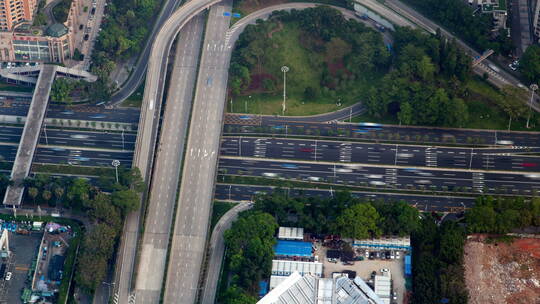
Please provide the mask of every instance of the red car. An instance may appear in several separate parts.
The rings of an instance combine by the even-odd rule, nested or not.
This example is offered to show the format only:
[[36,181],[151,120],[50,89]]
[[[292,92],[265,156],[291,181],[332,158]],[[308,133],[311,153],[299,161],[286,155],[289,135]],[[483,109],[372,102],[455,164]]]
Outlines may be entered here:
[[535,167],[538,165],[535,163],[523,163],[522,166],[525,167]]
[[300,148],[300,151],[303,152],[312,152],[315,150],[311,148]]

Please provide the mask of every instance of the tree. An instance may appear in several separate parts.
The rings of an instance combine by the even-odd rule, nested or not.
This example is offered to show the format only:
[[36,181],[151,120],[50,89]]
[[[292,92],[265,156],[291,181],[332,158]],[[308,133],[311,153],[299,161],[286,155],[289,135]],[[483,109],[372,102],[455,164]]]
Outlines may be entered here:
[[227,256],[230,261],[230,268],[236,279],[232,281],[252,295],[256,295],[258,288],[258,284],[261,279],[270,275],[271,267],[271,263],[273,256],[273,246],[275,243],[274,235],[278,226],[275,219],[269,214],[257,211],[252,211],[241,214],[237,221],[233,223],[231,228],[225,232],[224,237],[227,248]]
[[44,190],[42,193],[42,197],[45,202],[47,202],[52,198],[52,194],[51,191],[47,190]]
[[377,226],[380,220],[380,217],[376,209],[369,203],[360,203],[346,209],[341,216],[336,219],[335,232],[343,236],[358,239],[363,239],[372,236],[380,236],[380,230]]
[[125,215],[130,212],[138,209],[140,203],[140,199],[138,194],[133,190],[130,189],[128,190],[117,191],[113,192],[111,200],[114,205],[121,209],[123,214]]
[[36,198],[39,193],[39,190],[38,189],[34,187],[30,187],[29,189],[28,187],[28,193],[33,200],[34,205],[35,203]]
[[86,180],[81,178],[76,178],[73,182],[69,187],[67,191],[67,196],[69,200],[68,203],[69,206],[76,209],[80,208],[83,204],[89,197],[90,186]]
[[73,82],[66,78],[56,78],[51,89],[51,98],[53,101],[66,103],[71,106],[72,99],[70,95],[75,86]]
[[540,46],[536,45],[530,45],[526,50],[522,57],[521,56],[519,67],[519,71],[532,83],[540,83]]
[[235,285],[234,285],[230,287],[220,296],[219,303],[238,304],[254,304],[257,302],[257,298],[245,293],[246,292],[239,287]]
[[489,206],[475,206],[464,215],[466,216],[467,228],[469,232],[489,232],[494,231],[496,214],[493,208]]
[[521,116],[526,112],[527,108],[523,101],[527,98],[525,95],[526,91],[520,88],[511,86],[506,86],[502,88],[503,98],[499,98],[499,106],[508,114],[509,118],[508,130],[510,130],[512,120]]
[[400,122],[406,125],[414,123],[413,122],[413,110],[409,102],[404,102],[400,104],[400,111],[398,114],[398,118]]
[[64,194],[64,188],[62,187],[58,187],[54,188],[54,193],[56,200],[57,205],[60,201],[61,201]]

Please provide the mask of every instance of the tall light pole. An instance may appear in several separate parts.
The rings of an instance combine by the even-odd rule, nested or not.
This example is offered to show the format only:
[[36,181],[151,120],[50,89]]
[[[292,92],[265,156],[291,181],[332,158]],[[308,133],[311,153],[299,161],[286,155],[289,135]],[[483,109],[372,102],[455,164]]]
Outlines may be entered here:
[[118,177],[118,171],[117,169],[120,164],[120,161],[118,160],[113,160],[111,164],[115,167],[116,179],[116,183],[118,183],[119,182]]
[[538,85],[536,84],[532,84],[531,83],[530,88],[532,92],[531,91],[531,96],[529,104],[529,111],[527,120],[526,124],[526,128],[529,128],[529,123],[531,115],[532,109],[532,104],[534,96],[535,91],[538,89]]
[[282,65],[281,70],[283,73],[283,98],[282,111],[283,115],[284,115],[286,108],[286,74],[289,70],[289,67],[285,66],[283,66]]

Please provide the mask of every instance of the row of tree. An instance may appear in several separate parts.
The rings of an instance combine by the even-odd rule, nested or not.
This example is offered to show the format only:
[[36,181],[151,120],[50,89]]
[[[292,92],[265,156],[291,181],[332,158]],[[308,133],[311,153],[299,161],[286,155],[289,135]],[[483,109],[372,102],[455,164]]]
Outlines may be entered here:
[[353,196],[348,192],[338,192],[331,198],[323,198],[307,196],[295,197],[288,197],[285,191],[275,191],[272,195],[262,196],[255,201],[254,209],[271,214],[275,217],[279,224],[285,226],[296,226],[303,227],[308,231],[315,233],[333,233],[358,239],[382,235],[407,235],[418,226],[418,211],[404,202],[392,202],[376,201],[370,202]]
[[511,40],[507,36],[506,30],[501,30],[497,32],[493,32],[493,18],[491,14],[484,14],[479,11],[472,13],[477,8],[469,6],[466,1],[458,0],[403,0],[408,3],[419,9],[422,13],[438,22],[481,52],[488,49],[492,49],[498,53],[504,55],[508,55],[512,52],[513,48]]
[[[103,191],[115,193],[122,193],[132,189],[136,192],[140,192],[143,188],[143,184],[140,179],[140,175],[136,169],[130,169],[119,167],[119,183],[116,184],[113,177],[103,175],[96,181],[95,185],[90,184],[88,180],[80,178],[76,179],[68,177],[56,177],[46,174],[37,174],[24,180],[23,184],[27,189],[27,198],[26,203],[52,206],[62,208],[68,208],[77,211],[83,210],[85,201],[93,194],[97,192]],[[11,183],[7,177],[3,176],[1,179],[0,190],[4,190]]]
[[128,213],[135,210],[139,207],[140,200],[139,193],[145,189],[138,169],[132,169],[124,173],[118,183],[116,183],[111,193],[104,192],[98,187],[89,185],[86,180],[78,179],[73,183],[77,185],[77,190],[71,200],[75,204],[80,205],[83,211],[87,214],[94,225],[85,235],[79,253],[75,281],[80,288],[92,292],[99,286],[105,277],[110,265],[113,264],[113,254],[122,231],[123,220]]
[[540,227],[540,198],[536,197],[530,199],[526,199],[522,197],[497,197],[485,196],[477,199],[474,206],[466,212],[465,216],[467,225],[467,230],[472,233],[496,233],[500,234],[507,233],[515,229],[533,226]]
[[466,237],[465,229],[454,221],[447,221],[438,226],[432,216],[426,216],[421,222],[419,228],[411,233],[412,253],[413,287],[413,297],[412,302],[418,304],[448,303],[453,304],[467,303],[468,297],[467,288],[465,284],[463,261],[464,244]]

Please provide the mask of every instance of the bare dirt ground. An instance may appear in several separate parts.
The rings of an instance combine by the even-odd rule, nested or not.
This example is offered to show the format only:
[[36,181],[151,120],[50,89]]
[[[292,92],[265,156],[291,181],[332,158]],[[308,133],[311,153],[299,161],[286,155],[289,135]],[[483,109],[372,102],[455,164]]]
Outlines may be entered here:
[[464,261],[466,283],[469,290],[469,304],[540,304],[540,239],[522,238],[506,243],[485,243],[485,235],[473,235],[466,241]]

